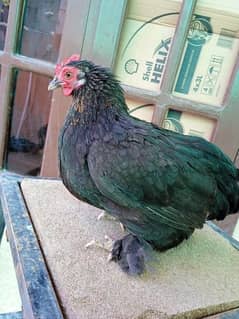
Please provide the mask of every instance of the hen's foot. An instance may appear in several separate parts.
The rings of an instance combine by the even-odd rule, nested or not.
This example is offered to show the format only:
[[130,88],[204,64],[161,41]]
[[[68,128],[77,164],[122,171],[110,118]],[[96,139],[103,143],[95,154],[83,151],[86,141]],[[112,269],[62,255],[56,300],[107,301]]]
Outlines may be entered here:
[[[115,220],[117,221],[117,219],[106,212],[104,211],[98,215],[97,218],[98,221],[105,219],[106,220],[112,220],[116,221]],[[120,226],[122,230],[123,231],[127,230],[126,229],[125,226],[121,223],[120,222]]]
[[112,250],[113,245],[114,243],[113,238],[112,240],[109,236],[105,235],[105,240],[104,242],[100,242],[100,241],[94,239],[90,241],[90,242],[85,245],[85,247],[86,249],[90,247],[95,247],[103,249],[109,252],[113,251]]
[[144,249],[142,244],[137,237],[131,234],[129,234],[121,239],[114,242],[109,261],[110,259],[118,263],[121,269],[125,272],[130,275],[139,275],[143,273],[145,269],[145,258]]
[[104,211],[98,215],[97,218],[98,221],[105,219],[106,220],[115,220],[117,219],[106,212]]

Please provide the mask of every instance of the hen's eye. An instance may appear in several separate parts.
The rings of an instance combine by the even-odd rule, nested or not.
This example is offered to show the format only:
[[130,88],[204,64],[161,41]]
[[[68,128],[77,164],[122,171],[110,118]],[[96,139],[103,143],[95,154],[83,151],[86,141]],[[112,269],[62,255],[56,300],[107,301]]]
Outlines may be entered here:
[[66,72],[64,76],[66,79],[70,79],[72,77],[72,73],[70,72]]

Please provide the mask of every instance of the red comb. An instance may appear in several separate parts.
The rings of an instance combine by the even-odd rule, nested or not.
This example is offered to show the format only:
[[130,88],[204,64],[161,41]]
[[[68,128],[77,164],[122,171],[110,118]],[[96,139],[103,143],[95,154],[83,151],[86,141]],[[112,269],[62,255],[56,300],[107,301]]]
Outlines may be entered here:
[[64,65],[65,65],[73,61],[79,61],[80,59],[80,55],[76,54],[73,54],[73,55],[67,58],[63,59],[63,61],[62,62],[57,64],[55,69],[55,73],[58,74],[59,74],[59,73]]

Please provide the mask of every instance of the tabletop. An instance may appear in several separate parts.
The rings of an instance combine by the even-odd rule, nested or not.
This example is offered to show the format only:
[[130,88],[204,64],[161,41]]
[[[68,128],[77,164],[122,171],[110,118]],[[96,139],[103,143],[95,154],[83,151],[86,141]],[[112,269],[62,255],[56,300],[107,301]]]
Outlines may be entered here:
[[[145,318],[202,318],[239,319],[239,296],[237,278],[230,280],[231,274],[225,277],[220,262],[224,262],[224,257],[220,252],[217,256],[219,267],[215,271],[224,282],[216,285],[215,293],[218,297],[212,296],[212,306],[205,302],[207,291],[204,297],[195,290],[194,284],[195,270],[198,277],[196,284],[196,290],[203,289],[204,271],[205,265],[192,270],[199,260],[206,263],[210,262],[210,256],[204,256],[205,248],[193,249],[198,240],[202,241],[215,236],[215,242],[207,247],[208,251],[213,250],[216,242],[225,246],[231,256],[229,261],[225,261],[225,273],[228,267],[235,271],[239,263],[239,243],[212,223],[208,223],[210,230],[198,231],[191,240],[179,249],[171,250],[160,257],[160,279],[153,273],[153,281],[149,278],[142,280],[129,278],[120,272],[117,265],[106,265],[104,256],[105,252],[91,250],[78,253],[75,246],[82,240],[84,241],[93,228],[96,236],[98,231],[102,234],[106,227],[109,232],[114,233],[118,226],[114,225],[94,222],[97,210],[70,197],[59,180],[34,178],[25,179],[21,176],[4,172],[0,176],[0,189],[1,201],[21,296],[23,307],[23,318],[31,319],[90,318],[108,318],[111,312],[111,319],[118,318],[139,318],[144,313]],[[145,295],[144,305],[140,302],[138,306],[122,310],[122,305],[121,295],[128,292],[132,295],[131,290],[134,294],[143,289],[150,297],[148,302]],[[197,302],[181,301],[179,305],[167,302],[172,296],[172,292],[180,301],[180,288],[183,295],[190,293]],[[108,296],[107,290],[116,293],[112,290],[115,285],[118,291],[119,308],[116,301],[112,304],[112,296]],[[56,216],[52,228],[47,210],[56,212],[60,217],[58,222]],[[188,251],[190,251],[191,263],[185,269],[185,262],[180,260],[188,258]],[[65,207],[71,207],[73,219],[64,213]],[[208,284],[210,288],[216,280],[213,275],[209,275]],[[143,307],[149,307],[147,301],[155,312],[147,313]],[[69,275],[61,273],[61,269],[71,268]],[[62,227],[68,221],[72,233]],[[156,297],[161,288],[166,297]],[[183,286],[183,275],[187,276],[188,284]],[[105,294],[104,299],[98,304],[97,297]],[[151,290],[155,288],[158,283],[157,291],[153,291],[156,299],[152,298]],[[41,200],[41,191],[45,191],[44,201]],[[65,238],[70,237],[63,243],[59,242],[60,238]],[[73,293],[67,286],[72,281]],[[59,208],[61,199],[63,203],[62,213]],[[168,260],[174,260],[174,266],[168,264]],[[163,305],[157,309],[157,299]],[[228,292],[223,294],[222,283]],[[53,234],[53,229],[57,230],[59,226],[59,233]],[[78,262],[80,266],[80,275],[77,271]],[[82,212],[81,216],[78,220],[78,210]],[[71,253],[69,245],[75,247]],[[57,205],[56,195],[60,197]],[[91,218],[87,215],[92,210]],[[177,284],[181,286],[177,292]],[[184,255],[181,259],[177,255]],[[86,209],[88,213],[83,216]],[[96,263],[98,268],[95,273]],[[225,297],[225,303],[221,302]],[[99,286],[96,290],[97,282]]]

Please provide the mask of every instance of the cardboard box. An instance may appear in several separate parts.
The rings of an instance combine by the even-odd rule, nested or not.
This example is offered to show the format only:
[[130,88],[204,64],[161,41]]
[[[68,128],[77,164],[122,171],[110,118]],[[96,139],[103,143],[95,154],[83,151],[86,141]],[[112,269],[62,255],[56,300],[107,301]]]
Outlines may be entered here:
[[[214,33],[214,29],[213,20],[210,16],[194,15],[191,24],[191,26],[182,56],[181,62],[178,71],[174,87],[174,95],[189,99],[195,101],[218,106],[222,105],[235,63],[237,59],[239,50],[239,40],[237,36],[236,24],[233,29],[225,28],[227,17],[221,20],[220,33]],[[237,23],[237,29],[239,29],[239,17]],[[217,27],[217,32],[220,31]]]
[[214,131],[216,126],[216,121],[213,119],[194,114],[180,111],[172,109],[169,109],[164,120],[163,125],[164,128],[175,131],[182,134],[188,135],[199,136],[204,138],[207,140],[211,141],[213,136]]
[[221,27],[231,31],[236,32],[238,31],[239,13],[239,1],[231,0],[198,0],[196,8],[194,13],[206,17],[210,17],[210,21],[213,28],[213,33],[221,34]]
[[[157,16],[168,13],[173,12],[180,12],[182,3],[183,0],[129,0],[127,6],[126,17],[130,19],[141,21],[145,22]],[[154,21],[155,24],[167,25],[175,28],[178,20],[178,15],[170,15]]]
[[[239,1],[231,0],[199,0],[192,19],[191,26],[184,48],[174,87],[173,94],[191,100],[217,106],[222,105],[239,50]],[[124,84],[152,91],[159,91],[176,25],[179,15],[173,15],[155,20],[142,28],[145,22],[162,14],[179,12],[182,4],[182,0],[132,0],[128,2],[126,18],[123,26],[118,54],[115,66],[115,73]]]
[[[152,103],[149,103],[136,99],[127,98],[126,101],[130,111],[132,111],[130,114],[134,117],[144,120],[148,122],[152,122],[152,119],[154,111],[155,106],[153,105],[150,106],[148,105]],[[139,107],[138,109],[134,111],[135,107],[136,108]]]
[[174,27],[154,24],[148,24],[137,33],[131,42],[129,42],[133,34],[141,27],[143,23],[132,19],[126,19],[121,37],[119,51],[115,66],[115,73],[121,81],[125,84],[154,91],[158,91],[159,90],[167,59],[175,29]]

